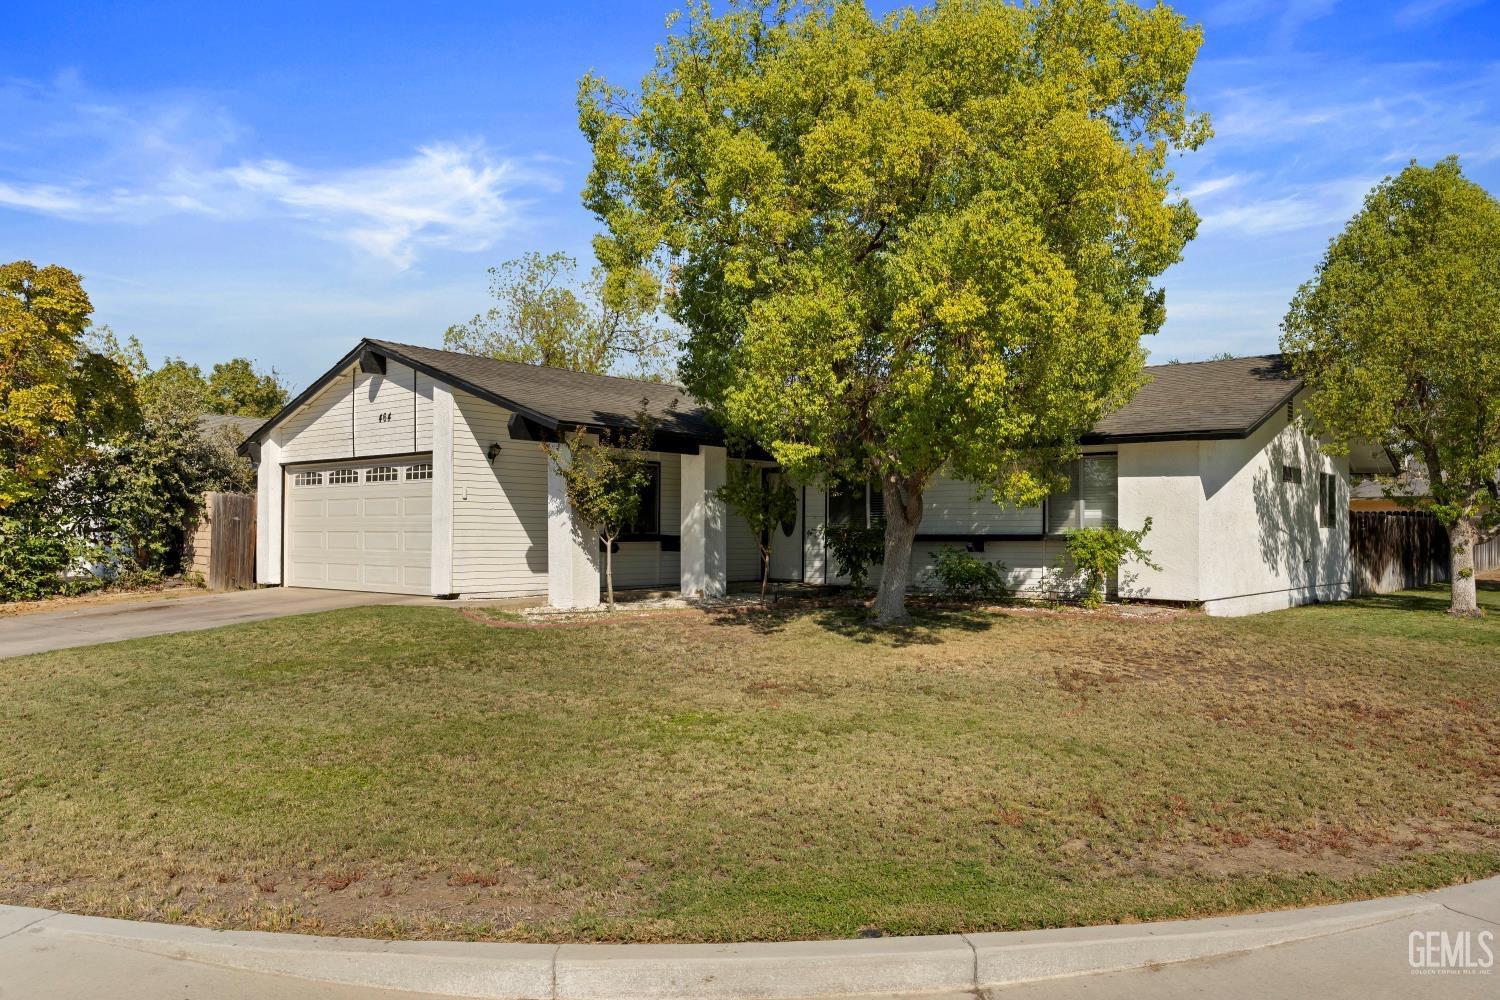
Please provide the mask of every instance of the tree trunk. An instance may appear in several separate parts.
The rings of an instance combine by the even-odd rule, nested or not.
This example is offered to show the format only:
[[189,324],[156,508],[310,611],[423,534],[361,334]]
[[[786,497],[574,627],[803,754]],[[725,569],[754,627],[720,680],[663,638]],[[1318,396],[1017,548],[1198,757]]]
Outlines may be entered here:
[[1451,527],[1449,531],[1451,545],[1450,562],[1451,599],[1449,613],[1456,616],[1477,617],[1482,613],[1477,605],[1477,587],[1474,565],[1474,547],[1478,539],[1478,529],[1474,519],[1470,517],[1460,517]]
[[922,518],[922,489],[910,480],[887,478],[883,482],[886,516],[884,553],[881,580],[872,611],[874,622],[882,626],[905,624],[911,620],[904,603],[910,569],[913,544]]
[[612,565],[612,555],[613,543],[612,539],[605,539],[604,546],[605,552],[607,609],[612,612],[615,607],[613,588]]
[[760,600],[763,605],[765,603],[768,581],[770,552],[769,548],[763,547],[760,548],[761,562],[761,570]]

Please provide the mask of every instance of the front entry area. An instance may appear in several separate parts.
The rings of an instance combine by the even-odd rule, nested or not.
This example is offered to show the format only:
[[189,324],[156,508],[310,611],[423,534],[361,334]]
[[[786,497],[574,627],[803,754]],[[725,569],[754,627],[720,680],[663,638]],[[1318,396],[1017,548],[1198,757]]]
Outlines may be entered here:
[[285,559],[284,582],[286,586],[413,594],[431,594],[432,462],[430,454],[391,459],[384,458],[293,466],[285,469]]

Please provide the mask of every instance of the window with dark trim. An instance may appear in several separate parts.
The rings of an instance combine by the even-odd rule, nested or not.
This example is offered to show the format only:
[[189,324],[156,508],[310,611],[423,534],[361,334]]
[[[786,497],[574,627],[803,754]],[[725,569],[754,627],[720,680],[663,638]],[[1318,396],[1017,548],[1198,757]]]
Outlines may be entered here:
[[1320,526],[1324,528],[1331,528],[1337,525],[1338,480],[1335,474],[1325,473],[1319,473],[1319,516]]
[[1301,485],[1302,481],[1302,471],[1300,466],[1290,465],[1282,465],[1282,483],[1287,484]]
[[[831,486],[828,498],[829,508],[829,523],[834,524],[851,524],[861,527],[869,526],[869,506],[868,485],[863,483],[855,484],[836,483]],[[883,498],[880,512],[883,518]]]
[[625,528],[623,535],[659,535],[661,531],[661,464],[657,462],[647,462],[648,481],[642,495],[642,501],[636,517],[632,523]]

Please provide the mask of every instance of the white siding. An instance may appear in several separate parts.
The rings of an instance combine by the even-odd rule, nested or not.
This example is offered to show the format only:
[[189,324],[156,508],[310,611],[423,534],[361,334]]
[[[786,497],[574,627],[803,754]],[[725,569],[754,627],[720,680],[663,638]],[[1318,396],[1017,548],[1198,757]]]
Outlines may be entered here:
[[358,373],[356,366],[338,374],[323,390],[277,426],[283,445],[283,462],[299,462],[424,452],[432,449],[432,380],[392,361],[385,376]]
[[828,553],[823,531],[827,513],[826,494],[821,488],[808,484],[804,489],[799,491],[803,507],[804,541],[804,582],[820,584],[833,582],[832,577],[834,570],[831,557]]
[[[456,593],[503,597],[539,595],[547,593],[547,457],[536,442],[510,440],[506,426],[509,412],[455,388],[453,431],[453,586]],[[485,455],[492,443],[501,444],[500,454],[492,465]]]
[[758,582],[761,574],[759,545],[748,523],[731,507],[726,506],[727,526],[726,536],[727,556],[727,581],[732,582]]
[[356,456],[408,453],[431,450],[431,430],[432,383],[430,379],[394,361],[389,361],[386,375],[356,373],[354,385],[354,447]]
[[353,369],[336,375],[331,383],[296,411],[285,418],[278,426],[282,444],[282,461],[287,463],[353,457],[352,435],[354,430],[352,403]]

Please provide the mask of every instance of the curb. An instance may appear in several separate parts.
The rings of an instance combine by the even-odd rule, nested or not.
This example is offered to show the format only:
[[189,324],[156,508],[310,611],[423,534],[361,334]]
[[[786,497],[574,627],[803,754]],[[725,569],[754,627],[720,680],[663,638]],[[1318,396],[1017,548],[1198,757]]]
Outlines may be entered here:
[[1443,895],[1500,897],[1499,877],[1438,892],[1287,911],[1195,920],[1032,931],[851,940],[695,945],[560,945],[366,940],[246,931],[224,931],[65,914],[39,909],[0,906],[0,935],[83,938],[151,954],[227,968],[357,986],[491,1000],[728,1000],[976,990],[1030,981],[1201,959],[1345,932],[1444,909]]

